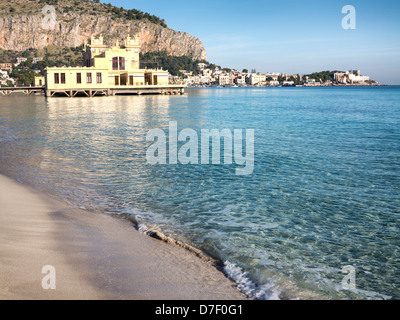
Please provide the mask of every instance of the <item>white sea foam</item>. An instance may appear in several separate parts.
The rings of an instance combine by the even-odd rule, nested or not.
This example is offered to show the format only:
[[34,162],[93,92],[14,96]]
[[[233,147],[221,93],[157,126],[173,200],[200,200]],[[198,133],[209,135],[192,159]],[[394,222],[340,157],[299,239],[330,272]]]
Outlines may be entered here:
[[145,225],[143,224],[139,224],[137,225],[137,229],[140,233],[141,232],[145,234],[149,234],[151,232],[149,228]]
[[136,229],[140,232],[146,235],[152,237],[160,239],[158,240],[163,240],[164,235],[162,233],[158,233],[158,232],[150,228],[144,224],[140,223],[138,225],[137,223]]
[[228,277],[230,278],[238,284],[238,289],[248,296],[249,298],[259,300],[280,300],[281,291],[273,281],[270,282],[261,286],[258,286],[251,281],[248,276],[248,273],[244,271],[239,267],[233,263],[225,260],[224,266],[224,270]]

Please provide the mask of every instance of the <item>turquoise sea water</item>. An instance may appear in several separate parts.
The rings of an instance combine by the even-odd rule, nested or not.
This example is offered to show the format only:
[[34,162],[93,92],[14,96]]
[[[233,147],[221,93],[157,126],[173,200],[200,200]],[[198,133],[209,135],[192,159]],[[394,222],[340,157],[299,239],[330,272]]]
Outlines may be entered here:
[[[14,96],[0,97],[0,171],[44,190],[61,196],[74,206],[114,214],[129,216],[143,226],[159,228],[165,233],[195,246],[225,263],[225,271],[250,297],[260,299],[296,299],[317,298],[340,299],[400,299],[400,87],[335,87],[331,88],[232,88],[187,90],[186,96],[126,96],[72,99]],[[148,165],[145,155],[150,143],[145,141],[149,129],[159,128],[168,133],[169,121],[177,121],[179,130],[191,128],[200,134],[201,129],[255,129],[255,159],[254,172],[248,176],[235,175],[236,165]],[[354,268],[355,289],[343,290],[342,282],[347,273],[342,271],[346,265]]]

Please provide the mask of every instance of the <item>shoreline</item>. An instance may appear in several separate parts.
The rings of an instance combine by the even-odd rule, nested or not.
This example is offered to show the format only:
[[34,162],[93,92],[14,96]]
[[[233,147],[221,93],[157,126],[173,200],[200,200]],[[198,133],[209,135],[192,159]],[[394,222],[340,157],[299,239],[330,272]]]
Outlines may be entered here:
[[[239,290],[234,282],[226,277],[213,263],[180,246],[162,239],[158,240],[135,229],[130,221],[103,214],[73,208],[7,176],[0,174],[0,205],[2,209],[0,215],[0,300],[237,300],[248,299]],[[46,290],[42,288],[42,279],[47,275],[42,273],[42,268],[48,265],[54,266],[56,274],[56,290]]]
[[200,88],[309,88],[330,87],[379,87],[398,86],[398,85],[376,84],[352,84],[344,85],[340,84],[336,84],[334,85],[288,85],[266,86],[249,85],[241,86],[233,86],[229,85],[219,86],[215,85],[203,86],[200,85],[196,86],[189,86],[185,88],[187,89]]

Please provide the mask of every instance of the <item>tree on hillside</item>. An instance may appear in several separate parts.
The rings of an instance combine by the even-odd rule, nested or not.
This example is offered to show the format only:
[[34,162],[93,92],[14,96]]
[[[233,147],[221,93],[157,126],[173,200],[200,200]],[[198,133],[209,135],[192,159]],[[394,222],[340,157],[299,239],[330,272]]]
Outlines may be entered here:
[[200,71],[197,64],[203,61],[194,61],[191,57],[185,56],[175,57],[177,56],[170,56],[165,50],[158,52],[151,52],[143,54],[141,52],[140,56],[141,66],[142,68],[146,67],[151,68],[162,67],[167,70],[173,75],[179,75],[181,74],[179,70],[185,70],[199,75]]

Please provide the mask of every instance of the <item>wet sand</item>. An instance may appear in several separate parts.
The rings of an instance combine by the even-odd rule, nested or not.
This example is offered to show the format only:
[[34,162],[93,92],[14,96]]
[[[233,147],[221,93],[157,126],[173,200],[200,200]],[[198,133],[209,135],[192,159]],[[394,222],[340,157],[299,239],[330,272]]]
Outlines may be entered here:
[[[246,298],[224,274],[216,269],[211,263],[182,248],[149,237],[134,229],[131,223],[125,220],[109,216],[71,208],[61,202],[44,195],[29,187],[0,174],[0,299],[5,300],[31,299],[38,300],[56,299],[71,300],[123,299],[140,300],[238,300]],[[45,290],[42,286],[42,279],[47,275],[42,273],[42,268],[48,264],[55,268],[55,279],[56,289]]]

